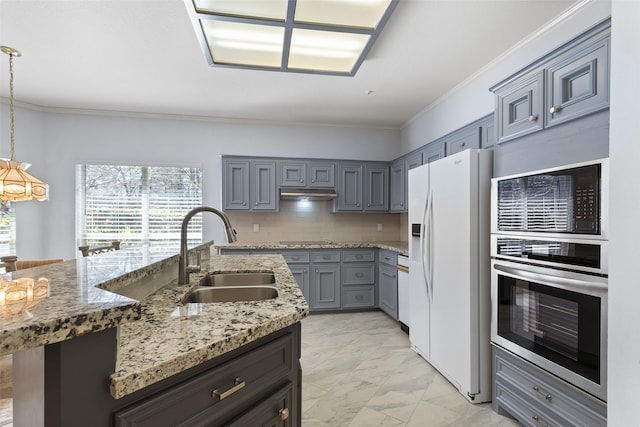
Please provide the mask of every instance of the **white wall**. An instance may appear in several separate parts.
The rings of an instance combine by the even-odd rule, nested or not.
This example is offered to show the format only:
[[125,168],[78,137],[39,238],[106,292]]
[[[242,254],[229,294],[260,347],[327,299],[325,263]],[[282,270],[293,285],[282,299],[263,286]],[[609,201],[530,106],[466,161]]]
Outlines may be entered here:
[[610,2],[605,0],[593,0],[583,3],[579,9],[555,22],[544,31],[537,33],[508,52],[468,79],[438,102],[428,108],[410,121],[403,127],[401,137],[401,148],[403,154],[432,141],[494,111],[494,97],[489,88],[575,37],[586,30],[610,16],[611,6]]
[[637,117],[637,103],[640,98],[640,28],[640,1],[614,0],[612,6],[612,23],[610,137],[611,196],[610,205],[610,248],[608,366],[609,391],[608,396],[608,426],[640,426],[640,412],[638,408],[638,397],[640,393],[640,340],[637,332],[640,321],[640,282],[638,272],[638,239],[640,235],[636,213],[640,211],[640,198],[638,194],[638,164],[640,157],[640,122]]
[[[34,175],[50,184],[50,201],[17,203],[18,242],[17,255],[23,259],[56,257],[71,258],[76,256],[75,229],[75,165],[81,163],[108,163],[187,166],[203,167],[203,204],[220,207],[220,154],[261,156],[306,157],[375,160],[389,160],[399,155],[399,131],[392,129],[366,129],[362,128],[254,123],[173,118],[41,111],[19,107],[16,111],[16,158],[32,162]],[[217,218],[204,216],[205,240],[224,240],[224,234]],[[8,153],[8,146],[5,142],[3,125],[2,154]],[[8,122],[8,108],[3,104],[2,118]]]

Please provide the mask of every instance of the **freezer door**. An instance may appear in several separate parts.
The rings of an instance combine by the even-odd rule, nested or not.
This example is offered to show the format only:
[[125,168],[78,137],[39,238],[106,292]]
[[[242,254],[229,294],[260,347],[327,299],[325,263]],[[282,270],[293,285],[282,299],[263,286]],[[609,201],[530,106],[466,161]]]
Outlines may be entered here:
[[476,184],[477,174],[477,153],[470,149],[432,163],[430,172],[432,200],[427,250],[431,252],[431,295],[430,320],[431,324],[430,345],[430,362],[464,393],[477,393],[479,389],[478,364],[477,285],[471,272],[477,272],[477,228],[478,212]]

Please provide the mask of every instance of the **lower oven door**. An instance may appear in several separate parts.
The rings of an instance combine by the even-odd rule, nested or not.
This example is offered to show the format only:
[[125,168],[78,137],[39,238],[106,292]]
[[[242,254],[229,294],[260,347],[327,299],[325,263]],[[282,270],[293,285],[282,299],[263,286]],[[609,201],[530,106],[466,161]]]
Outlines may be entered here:
[[499,260],[492,260],[492,303],[491,338],[493,342],[606,402],[607,340],[607,278]]

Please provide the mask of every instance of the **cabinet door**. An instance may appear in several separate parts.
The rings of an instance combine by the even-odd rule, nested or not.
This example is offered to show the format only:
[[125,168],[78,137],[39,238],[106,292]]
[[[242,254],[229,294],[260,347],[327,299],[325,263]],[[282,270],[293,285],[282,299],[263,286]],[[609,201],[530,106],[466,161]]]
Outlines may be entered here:
[[306,164],[303,162],[296,162],[280,161],[278,164],[280,186],[287,187],[304,187],[306,184]]
[[390,210],[394,212],[402,211],[406,210],[405,206],[406,194],[406,186],[407,176],[405,168],[405,159],[401,158],[391,163],[390,170],[390,189],[389,193],[390,203]]
[[582,50],[577,53],[570,51],[555,64],[546,70],[547,90],[546,121],[547,126],[553,126],[584,115],[604,109],[609,107],[609,43],[608,39]]
[[309,175],[307,183],[308,187],[325,188],[335,188],[335,163],[320,163],[310,162],[308,165],[308,173]]
[[437,160],[445,157],[445,145],[444,141],[436,141],[426,145],[421,151],[422,157],[422,164],[430,163]]
[[536,73],[525,79],[518,80],[496,91],[497,112],[498,116],[497,121],[498,143],[504,142],[539,130],[543,128],[542,100],[543,92],[543,73]]
[[309,280],[309,265],[289,264],[289,268],[304,296],[308,304],[310,303]]
[[492,115],[481,123],[481,139],[480,146],[484,149],[489,148],[494,146],[495,142],[495,126],[494,119],[493,115]]
[[398,320],[397,272],[397,268],[382,264],[380,266],[380,308],[391,317],[395,320]]
[[422,158],[423,154],[422,150],[417,152],[408,154],[404,159],[404,174],[403,178],[404,194],[404,203],[403,207],[400,211],[407,212],[408,210],[408,171],[414,168],[418,167],[422,165]]
[[480,126],[474,125],[467,128],[463,129],[447,138],[446,147],[447,156],[471,148],[480,148]]
[[250,168],[250,162],[246,160],[223,159],[223,172],[224,210],[250,210],[249,200],[250,182],[249,176]]
[[363,168],[362,164],[343,164],[339,166],[339,184],[337,198],[337,211],[362,211],[362,200]]
[[311,309],[339,309],[341,306],[341,301],[340,290],[341,286],[340,271],[340,263],[327,263],[325,264],[315,264],[312,266],[311,295],[311,301],[310,305]]
[[261,161],[257,160],[252,162],[252,175],[250,192],[252,201],[251,206],[252,210],[268,210],[275,211],[278,207],[278,198],[276,188],[276,169],[274,161]]
[[387,166],[368,164],[365,167],[366,172],[365,187],[365,202],[364,210],[369,211],[389,211],[389,174]]

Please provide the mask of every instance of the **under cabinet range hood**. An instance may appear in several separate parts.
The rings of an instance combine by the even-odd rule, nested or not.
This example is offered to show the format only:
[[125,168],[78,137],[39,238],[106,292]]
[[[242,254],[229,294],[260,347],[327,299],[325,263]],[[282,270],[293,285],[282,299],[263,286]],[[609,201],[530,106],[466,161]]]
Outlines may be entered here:
[[321,189],[315,188],[311,189],[307,188],[280,188],[280,199],[287,200],[331,200],[336,198],[336,194],[335,190],[331,188]]

